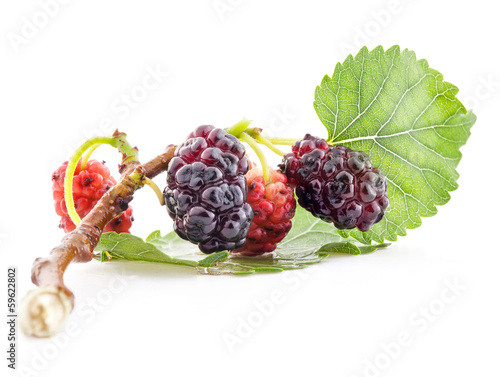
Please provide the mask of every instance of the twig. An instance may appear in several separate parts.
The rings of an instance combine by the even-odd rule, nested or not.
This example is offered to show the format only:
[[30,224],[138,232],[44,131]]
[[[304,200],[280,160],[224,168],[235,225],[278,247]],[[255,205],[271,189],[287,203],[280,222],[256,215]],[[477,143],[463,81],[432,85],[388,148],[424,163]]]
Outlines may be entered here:
[[72,262],[89,262],[93,257],[93,251],[98,242],[105,227],[108,223],[126,211],[135,191],[144,185],[143,178],[152,178],[166,170],[175,150],[175,146],[168,146],[165,152],[142,166],[136,159],[129,160],[125,154],[120,168],[121,178],[118,184],[105,193],[96,205],[74,230],[63,238],[60,244],[53,249],[47,258],[36,258],[32,270],[32,282],[39,287],[27,293],[22,302],[20,320],[21,329],[27,334],[42,337],[52,336],[61,328],[74,305],[74,294],[64,285],[63,276],[68,265]]

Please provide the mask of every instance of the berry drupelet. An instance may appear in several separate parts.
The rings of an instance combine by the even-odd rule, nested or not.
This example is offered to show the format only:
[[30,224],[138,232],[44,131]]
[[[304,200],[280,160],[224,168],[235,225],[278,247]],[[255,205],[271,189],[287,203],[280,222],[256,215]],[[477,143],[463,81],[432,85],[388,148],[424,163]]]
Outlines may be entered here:
[[174,229],[179,236],[196,244],[203,253],[209,253],[225,250],[233,250],[243,246],[253,217],[252,207],[246,202],[247,192],[245,176],[249,166],[244,147],[237,138],[221,129],[206,125],[196,128],[175,151],[174,158],[170,161],[167,176],[167,185],[163,193],[169,215],[174,221]]
[[[117,184],[116,180],[111,176],[108,168],[101,162],[94,160],[89,160],[83,170],[78,162],[73,179],[73,195],[76,211],[82,219],[90,212],[107,190]],[[64,181],[68,162],[66,161],[52,174],[53,188],[53,197],[55,201],[55,209],[57,214],[61,217],[60,226],[67,233],[73,231],[76,227],[72,221],[68,213],[64,196]],[[104,230],[106,232],[114,231],[118,233],[128,233],[133,221],[132,212],[132,208],[130,206],[124,213],[107,224]]]
[[296,205],[293,188],[287,184],[287,179],[285,175],[276,171],[271,171],[270,177],[270,181],[266,183],[261,170],[257,168],[254,168],[246,174],[248,193],[247,201],[252,207],[254,214],[254,218],[247,236],[246,244],[241,248],[234,251],[236,253],[240,253],[247,256],[254,256],[274,251],[277,245],[288,233],[292,227],[292,223],[291,219],[294,217]]
[[362,231],[366,231],[383,218],[385,212],[389,205],[389,200],[387,196],[387,180],[378,169],[373,167],[367,153],[354,151],[344,146],[331,146],[324,140],[307,134],[303,139],[298,141],[293,144],[291,153],[286,154],[280,168],[286,175],[290,184],[294,185],[299,204],[317,217],[328,222],[333,222],[338,229],[351,229],[355,227]]

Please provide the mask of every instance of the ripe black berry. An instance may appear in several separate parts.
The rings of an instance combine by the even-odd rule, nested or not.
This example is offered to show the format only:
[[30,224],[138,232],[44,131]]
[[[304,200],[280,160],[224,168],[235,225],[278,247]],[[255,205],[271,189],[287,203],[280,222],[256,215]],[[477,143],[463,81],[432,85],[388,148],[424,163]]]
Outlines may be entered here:
[[244,245],[249,228],[253,218],[252,207],[246,203],[247,190],[245,176],[248,170],[248,162],[243,145],[232,135],[212,126],[200,126],[188,136],[187,140],[176,149],[174,157],[170,162],[167,177],[167,187],[163,190],[168,212],[174,222],[174,229],[180,237],[198,245],[201,251],[208,253],[225,250],[233,250]]
[[383,218],[385,211],[389,205],[389,200],[387,196],[387,180],[378,169],[373,167],[371,161],[366,153],[354,151],[344,146],[331,146],[324,140],[307,134],[304,139],[295,142],[292,148],[292,152],[285,155],[280,168],[287,176],[289,183],[295,186],[295,191],[300,205],[322,220],[333,223],[338,229],[351,229],[355,227],[362,231],[366,231]]

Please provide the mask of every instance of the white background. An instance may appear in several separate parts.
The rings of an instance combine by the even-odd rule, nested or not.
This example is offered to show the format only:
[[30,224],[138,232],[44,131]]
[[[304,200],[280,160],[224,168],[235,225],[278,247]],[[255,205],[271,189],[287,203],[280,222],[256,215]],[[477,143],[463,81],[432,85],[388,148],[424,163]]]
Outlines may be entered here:
[[[62,237],[51,198],[51,173],[84,138],[120,128],[139,149],[144,162],[162,152],[167,144],[181,142],[192,128],[203,123],[226,127],[246,116],[280,136],[327,135],[312,106],[315,87],[326,73],[331,75],[336,63],[363,45],[410,48],[461,89],[458,97],[479,116],[459,166],[459,189],[451,194],[450,203],[388,249],[364,256],[333,256],[313,268],[297,272],[239,277],[198,275],[187,268],[127,263],[71,265],[65,280],[74,293],[81,312],[71,314],[72,330],[55,339],[36,339],[20,336],[17,365],[30,372],[21,375],[58,376],[114,373],[127,376],[142,374],[182,376],[201,375],[238,376],[463,376],[498,375],[500,316],[498,297],[500,252],[495,237],[498,227],[498,105],[500,86],[498,13],[488,1],[263,1],[152,1],[70,1],[43,17],[41,1],[4,1],[0,7],[0,111],[2,176],[0,229],[2,305],[6,305],[6,265],[18,266],[19,298],[31,287],[30,270],[34,258],[47,255]],[[152,192],[144,189],[134,199],[134,233],[143,237],[153,230],[170,231],[172,223]],[[141,84],[151,69],[166,73],[129,114],[112,107]],[[115,170],[119,155],[106,146],[96,154]],[[1,354],[7,347],[7,325],[0,330]],[[402,346],[393,346],[402,331],[411,339]],[[231,348],[225,340],[229,333],[242,341]],[[435,315],[427,321],[419,312],[430,306]],[[269,300],[281,292],[282,299],[269,310]],[[23,26],[34,19],[39,26],[35,31]],[[445,287],[456,283],[461,286],[455,295]],[[4,375],[7,361],[1,356],[0,374]],[[13,34],[26,39],[16,47]],[[266,317],[259,313],[259,304],[267,306]],[[243,330],[248,320],[258,326]],[[440,302],[443,289],[449,303]],[[155,180],[163,188],[163,175]]]

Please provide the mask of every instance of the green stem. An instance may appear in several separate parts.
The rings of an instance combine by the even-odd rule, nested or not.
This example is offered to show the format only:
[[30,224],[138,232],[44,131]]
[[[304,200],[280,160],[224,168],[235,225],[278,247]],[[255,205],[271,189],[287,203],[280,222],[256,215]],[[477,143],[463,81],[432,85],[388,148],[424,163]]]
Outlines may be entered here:
[[129,175],[129,178],[135,181],[136,187],[136,188],[140,186],[142,180],[144,180],[144,176],[141,172],[136,169],[136,170]]
[[117,130],[113,135],[114,142],[113,146],[119,150],[123,155],[121,164],[125,164],[134,161],[138,161],[139,156],[138,155],[138,149],[131,146],[126,139],[127,135],[124,133],[119,133]]
[[296,139],[288,138],[270,137],[266,137],[269,142],[275,145],[287,145],[291,146],[298,140]]
[[232,135],[239,138],[240,134],[250,125],[252,121],[245,118],[244,118],[237,123],[225,130]]
[[283,157],[285,153],[283,152],[273,144],[265,137],[264,137],[261,135],[257,135],[254,137],[256,141],[266,146],[272,151],[279,155],[279,156]]
[[89,148],[84,154],[81,159],[80,168],[81,170],[85,169],[89,159],[92,154],[101,144],[99,143],[100,144],[96,144]]
[[123,154],[122,164],[123,163],[138,159],[138,151],[130,146],[126,139],[126,134],[116,132],[112,137],[97,137],[91,138],[86,141],[77,149],[68,162],[65,175],[64,186],[64,196],[68,213],[75,226],[82,222],[75,208],[73,194],[72,190],[74,173],[79,162],[83,155],[88,152],[82,161],[83,166],[85,166],[91,153],[100,145],[107,144],[119,149]]
[[157,196],[161,206],[165,205],[165,202],[164,197],[162,192],[156,184],[155,182],[150,179],[146,177],[143,178],[143,183],[147,185],[151,188],[153,189]]
[[260,161],[262,168],[262,169],[264,180],[268,183],[270,179],[270,169],[264,154],[260,148],[257,142],[252,137],[247,134],[243,132],[239,136],[240,140],[244,141],[245,142],[253,149]]

